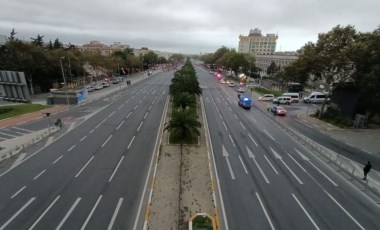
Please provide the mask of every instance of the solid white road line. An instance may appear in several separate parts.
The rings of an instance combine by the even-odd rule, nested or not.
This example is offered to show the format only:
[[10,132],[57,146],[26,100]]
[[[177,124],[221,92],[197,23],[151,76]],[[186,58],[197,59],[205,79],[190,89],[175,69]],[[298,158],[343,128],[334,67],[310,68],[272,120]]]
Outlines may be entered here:
[[320,229],[312,218],[307,211],[300,202],[294,194],[292,194],[293,197],[301,208],[306,215],[312,223],[317,230],[319,230]]
[[0,230],[2,230],[14,220],[19,214],[33,202],[36,198],[34,197],[32,198],[22,207],[5,223],[4,222],[3,226],[0,227]]
[[32,179],[35,180],[39,178],[42,174],[46,172],[46,170],[44,170],[41,172]]
[[51,137],[48,137],[47,141],[45,143],[44,147],[48,146],[49,145],[53,142],[54,138],[54,136],[49,136]]
[[75,208],[80,201],[82,199],[80,198],[81,197],[77,198],[73,205],[71,207],[62,220],[57,227],[56,230],[59,230],[63,225],[66,221]]
[[100,195],[98,199],[92,209],[85,221],[82,227],[81,226],[81,230],[84,230],[92,216],[97,207],[99,203],[102,198],[102,195]]
[[266,156],[264,153],[264,157],[267,161],[276,174],[280,174],[278,172],[273,165]]
[[88,137],[86,136],[85,136],[81,138],[80,141],[81,142]]
[[108,182],[112,182],[111,181],[113,178],[120,165],[124,158],[124,156],[122,156],[122,157],[119,161],[111,176],[108,181]]
[[53,165],[57,163],[63,156],[64,155],[62,155],[53,162],[52,163]]
[[254,143],[258,148],[258,145],[251,135],[250,134],[249,132],[248,135],[250,138]]
[[303,171],[307,173],[307,170],[302,167],[299,163],[300,162],[296,161],[288,152],[288,156],[300,167]]
[[247,175],[248,173],[248,172],[244,164],[240,155],[239,154],[239,158],[242,165],[246,173]]
[[19,156],[15,161],[10,168],[14,168],[15,167],[22,162],[22,161],[27,154],[28,153],[20,153]]
[[264,129],[263,131],[264,131],[266,135],[267,135],[274,141],[276,140],[272,137],[274,136],[272,136],[268,133],[269,132]]
[[229,137],[234,147],[236,147],[236,146],[233,140],[231,135],[229,133]]
[[258,193],[256,191],[256,195],[258,199],[262,209],[270,225],[272,230],[276,230],[275,229],[268,213],[267,214],[267,210],[266,210],[264,205]]
[[341,208],[341,210],[345,212],[350,218],[352,220],[357,224],[357,226],[363,230],[366,229],[362,226],[361,226],[359,222],[355,219],[353,217],[349,212],[345,209],[344,208],[339,202],[335,200],[333,196],[328,193],[328,192],[324,190],[324,191],[330,198],[331,199]]
[[284,165],[297,181],[301,184],[303,184],[303,183],[299,178],[291,169],[284,161],[281,155],[276,152],[275,150],[270,147],[271,150],[276,158],[280,160],[280,162]]
[[123,198],[120,198],[116,208],[113,215],[109,225],[107,229],[108,230],[112,230],[112,228],[118,213],[121,205],[123,201]]
[[302,159],[307,161],[322,175],[328,180],[335,186],[339,186],[329,177],[321,170],[310,161],[311,160],[306,157],[306,156],[296,149],[294,150],[300,155]]
[[284,159],[280,158],[279,159],[288,170],[293,176],[300,184],[304,184],[303,183],[299,178],[290,168],[283,160]]
[[24,186],[15,193],[11,196],[11,200],[12,199],[15,197],[20,193],[27,187],[25,186]]
[[101,146],[103,148],[110,139],[112,137],[112,133]]
[[42,214],[34,223],[29,229],[30,230],[32,230],[39,222],[46,214],[50,209],[57,201],[60,197],[61,196],[57,196],[55,199]]
[[88,161],[82,168],[75,176],[76,179],[87,166],[92,160],[94,157],[93,155]]
[[129,149],[135,138],[135,137],[134,135],[130,142],[127,148],[128,149]]
[[118,126],[116,129],[117,130],[120,128],[125,121],[123,120]]

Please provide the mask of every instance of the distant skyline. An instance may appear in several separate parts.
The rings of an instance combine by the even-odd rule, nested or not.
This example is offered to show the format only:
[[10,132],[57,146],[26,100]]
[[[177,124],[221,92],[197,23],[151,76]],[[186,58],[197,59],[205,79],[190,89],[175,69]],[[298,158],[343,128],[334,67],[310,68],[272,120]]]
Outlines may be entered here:
[[279,35],[276,51],[296,51],[308,42],[316,42],[319,33],[326,33],[338,24],[342,26],[353,25],[359,32],[373,32],[380,24],[379,16],[380,1],[376,0],[357,1],[347,0],[337,0],[333,1],[321,0],[317,1],[309,0],[305,1],[291,0],[270,0],[259,2],[244,0],[229,1],[225,0],[195,0],[191,1],[163,0],[159,1],[153,0],[112,0],[108,1],[92,0],[61,1],[55,0],[0,0],[0,35],[9,36],[13,27],[17,33],[16,37],[25,40],[37,37],[38,33],[44,37],[44,42],[54,41],[57,37],[62,43],[69,44],[82,45],[94,40],[108,45],[118,42],[136,48],[146,47],[152,50],[188,54],[211,53],[223,46],[237,50],[239,41],[239,35],[248,35],[250,29],[259,28],[264,36],[269,33]]

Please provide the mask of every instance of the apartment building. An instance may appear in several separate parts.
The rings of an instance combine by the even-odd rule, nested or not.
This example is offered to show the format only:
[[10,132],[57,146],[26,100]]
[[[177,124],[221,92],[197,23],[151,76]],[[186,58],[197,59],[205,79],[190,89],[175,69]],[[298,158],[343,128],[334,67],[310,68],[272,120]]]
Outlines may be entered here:
[[104,55],[108,55],[114,52],[118,51],[122,51],[125,49],[130,47],[127,45],[123,45],[119,42],[115,42],[109,46],[101,43],[98,41],[90,41],[90,43],[89,44],[85,44],[80,47],[82,51],[88,51],[99,52]]
[[240,35],[239,38],[239,43],[238,52],[241,53],[251,54],[258,55],[273,55],[276,49],[277,39],[278,39],[278,35],[274,34],[266,34],[264,37],[261,33],[261,29],[260,31],[257,27],[253,30],[251,29],[248,36]]
[[267,70],[268,68],[271,64],[273,62],[275,63],[277,67],[280,67],[280,69],[284,68],[285,66],[298,59],[298,53],[296,52],[275,52],[271,55],[255,55],[256,59],[256,66],[260,68],[261,69],[260,74],[262,76],[266,76],[267,74]]

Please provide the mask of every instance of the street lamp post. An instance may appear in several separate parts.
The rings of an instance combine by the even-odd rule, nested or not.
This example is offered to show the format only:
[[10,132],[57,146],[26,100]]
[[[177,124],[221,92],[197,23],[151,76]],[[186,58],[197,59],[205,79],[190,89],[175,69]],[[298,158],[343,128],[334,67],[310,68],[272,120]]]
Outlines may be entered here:
[[70,106],[68,95],[67,88],[66,79],[64,73],[62,61],[62,59],[66,58],[65,57],[61,57],[60,60],[60,62],[62,73],[63,78],[64,82],[66,97],[67,102],[67,106]]

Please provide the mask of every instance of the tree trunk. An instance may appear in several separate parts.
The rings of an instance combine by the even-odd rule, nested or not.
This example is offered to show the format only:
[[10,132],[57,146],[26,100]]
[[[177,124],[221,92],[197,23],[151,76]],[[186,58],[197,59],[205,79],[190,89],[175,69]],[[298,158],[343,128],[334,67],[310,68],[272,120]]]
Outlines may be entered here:
[[27,78],[30,83],[30,91],[31,95],[34,95],[33,81],[32,76],[28,77]]

